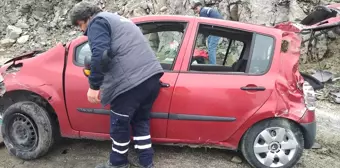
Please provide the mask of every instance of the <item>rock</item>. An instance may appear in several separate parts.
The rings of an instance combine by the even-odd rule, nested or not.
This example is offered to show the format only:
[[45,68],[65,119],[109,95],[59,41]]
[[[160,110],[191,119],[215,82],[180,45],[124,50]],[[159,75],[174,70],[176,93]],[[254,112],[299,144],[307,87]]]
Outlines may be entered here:
[[141,3],[140,6],[142,8],[145,10],[148,9],[148,5],[145,1],[144,3]]
[[336,38],[339,37],[340,34],[339,33],[340,28],[335,28],[333,29],[331,30],[333,31],[328,31],[327,34],[328,38],[332,40],[338,39]]
[[48,44],[45,42],[41,42],[39,43],[43,46],[46,46]]
[[63,17],[64,16],[68,13],[69,9],[63,9],[62,12]]
[[275,24],[276,23],[288,20],[287,15],[289,13],[289,9],[286,7],[279,6],[280,0],[252,0],[251,3],[242,3],[238,6],[239,16],[239,20],[242,22],[246,22],[255,24],[264,25],[270,26]]
[[0,43],[2,47],[11,47],[15,42],[15,40],[7,38],[2,40],[1,39]]
[[315,142],[312,147],[312,149],[321,149],[322,147],[319,143]]
[[15,26],[19,28],[26,29],[30,28],[29,27],[29,25],[23,20],[19,20]]
[[231,162],[235,163],[239,163],[237,164],[242,163],[242,159],[240,157],[236,156],[234,156],[231,160]]
[[[41,1],[39,4],[32,0],[23,1],[7,0],[5,4],[0,5],[0,39],[12,39],[16,41],[20,36],[29,35],[29,40],[31,43],[34,39],[38,45],[42,45],[47,48],[53,47],[58,41],[68,41],[74,38],[77,33],[73,32],[68,16],[69,11],[76,2],[80,2],[81,0],[70,1],[68,0],[55,0]],[[277,23],[287,21],[298,21],[308,14],[314,6],[320,5],[320,0],[229,0],[225,1],[219,0],[198,0],[204,3],[209,3],[214,8],[218,9],[225,19],[255,24],[266,25],[271,26]],[[95,0],[95,2],[106,11],[115,12],[122,16],[130,17],[137,16],[142,16],[150,14],[170,14],[193,15],[193,11],[189,8],[190,4],[193,0],[135,0],[128,1],[124,0],[117,0],[113,1],[105,0]],[[340,51],[339,47],[340,43],[339,38],[330,32],[328,35],[319,37],[316,45],[312,51],[312,60],[317,60],[324,57],[337,56]],[[302,60],[309,62],[306,56],[306,50],[302,50]],[[6,29],[10,25],[14,25],[16,29],[12,30],[11,26],[11,33],[7,33]],[[13,43],[7,40],[4,44],[14,47]],[[321,3],[326,3],[331,2],[331,0],[323,0]],[[44,45],[39,42],[45,42]],[[174,40],[170,38],[168,41]]]
[[167,9],[166,5],[165,7],[164,5],[160,10],[161,12],[165,12]]
[[29,39],[29,35],[23,35],[25,36],[21,36],[21,37],[17,39],[17,43],[21,44],[26,43]]
[[[148,3],[147,6],[149,9],[154,10],[153,8],[154,8],[152,3]],[[153,12],[154,12],[154,11],[153,10]]]
[[330,95],[329,95],[333,102],[339,104],[340,104],[340,92],[330,92]]
[[77,34],[77,31],[72,31],[68,34],[71,36]]
[[36,10],[35,9],[32,13],[33,18],[38,21],[43,21],[44,19],[44,15],[43,11]]
[[20,37],[21,33],[22,33],[22,29],[11,25],[10,24],[7,28],[7,29],[6,33],[7,32],[6,36],[7,38],[15,40],[19,37]]
[[291,0],[290,3],[289,9],[289,13],[288,15],[289,21],[295,21],[293,22],[300,21],[304,18],[307,16],[306,15],[303,10],[299,5],[297,1],[298,0]]
[[[166,6],[167,0],[157,0],[157,3],[155,4],[159,4],[161,6]],[[173,2],[173,1],[172,0],[172,2]]]
[[231,20],[238,21],[239,20],[238,11],[239,13],[238,6],[240,5],[236,4],[234,5],[232,5],[230,11],[230,16]]
[[140,8],[136,8],[138,9],[133,10],[133,16],[135,17],[142,16],[146,14],[144,9]]
[[45,34],[46,33],[46,29],[42,27],[39,27],[37,30],[38,33],[41,34]]

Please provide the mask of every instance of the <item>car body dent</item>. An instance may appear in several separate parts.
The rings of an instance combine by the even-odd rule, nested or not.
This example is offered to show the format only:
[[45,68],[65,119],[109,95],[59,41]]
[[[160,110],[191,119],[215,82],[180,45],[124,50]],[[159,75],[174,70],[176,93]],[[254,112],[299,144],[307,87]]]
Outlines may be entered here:
[[[9,92],[23,90],[35,93],[35,94],[39,95],[50,103],[56,113],[58,117],[60,128],[61,134],[66,137],[79,137],[79,132],[72,129],[69,121],[67,111],[65,107],[63,96],[62,75],[62,70],[63,72],[65,49],[61,43],[47,51],[35,57],[30,58],[16,61],[16,64],[21,63],[23,64],[19,71],[12,73],[1,72],[3,73],[6,90],[5,94]],[[10,62],[1,67],[2,71],[4,71],[12,64]],[[40,65],[39,70],[45,72],[41,73],[36,70],[37,65]],[[57,76],[50,76],[51,73]],[[44,64],[48,61],[48,65]]]
[[298,68],[299,64],[300,54],[301,39],[296,33],[290,32],[284,32],[283,35],[282,41],[286,41],[288,43],[287,50],[282,52],[278,57],[282,63],[280,66],[280,71],[279,75],[276,80],[276,91],[279,98],[278,101],[279,102],[276,111],[283,113],[277,115],[281,116],[293,112],[297,112],[299,116],[303,117],[302,116],[305,112],[300,110],[305,109],[305,107],[302,86],[304,81],[302,76],[299,72]]
[[[247,119],[243,124],[226,142],[231,145],[234,150],[238,149],[238,146],[242,137],[247,130],[257,123],[267,119],[274,118],[284,118],[296,122],[300,120],[304,115],[307,111],[304,104],[303,95],[302,91],[298,89],[297,83],[303,82],[303,79],[297,69],[299,61],[300,54],[299,49],[301,43],[301,39],[295,33],[291,32],[282,32],[282,40],[286,40],[289,44],[288,49],[286,53],[281,52],[280,55],[276,55],[273,64],[275,64],[275,62],[279,62],[278,66],[280,70],[275,80],[275,89],[272,93],[270,97],[259,110]],[[279,46],[278,48],[280,51],[281,49]],[[273,109],[274,106],[277,109]]]
[[[270,97],[262,107],[258,110],[253,115],[246,119],[243,123],[235,132],[230,138],[225,141],[223,141],[231,145],[232,149],[237,150],[243,136],[248,129],[255,125],[255,124],[268,119],[275,118],[284,118],[293,121],[298,121],[303,115],[303,113],[296,113],[295,111],[291,112],[287,110],[283,111],[280,111],[281,108],[280,108],[278,99],[280,98],[277,92],[273,92]],[[278,107],[274,110],[273,107]]]

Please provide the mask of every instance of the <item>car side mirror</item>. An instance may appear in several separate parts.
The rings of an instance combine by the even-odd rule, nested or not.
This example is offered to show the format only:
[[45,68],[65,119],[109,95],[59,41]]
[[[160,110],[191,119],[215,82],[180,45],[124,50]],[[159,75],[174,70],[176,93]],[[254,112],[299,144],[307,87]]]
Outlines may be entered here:
[[86,55],[84,59],[84,65],[83,72],[86,77],[88,77],[90,75],[91,71],[91,65],[90,67],[91,63],[91,55]]

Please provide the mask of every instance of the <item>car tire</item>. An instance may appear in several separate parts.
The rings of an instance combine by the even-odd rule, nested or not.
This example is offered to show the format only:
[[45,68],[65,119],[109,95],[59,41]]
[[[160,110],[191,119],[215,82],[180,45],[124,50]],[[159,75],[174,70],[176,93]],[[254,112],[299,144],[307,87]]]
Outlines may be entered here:
[[46,154],[54,144],[56,132],[56,124],[51,118],[46,110],[37,104],[33,102],[27,101],[19,102],[13,104],[6,109],[3,116],[2,134],[6,147],[10,154],[24,160],[29,160],[36,159]]
[[259,167],[266,168],[289,168],[294,166],[298,162],[302,155],[303,151],[304,144],[304,140],[303,135],[300,129],[296,124],[285,119],[269,119],[256,124],[247,131],[244,136],[242,140],[240,148],[242,153],[244,157],[251,166],[255,168]]

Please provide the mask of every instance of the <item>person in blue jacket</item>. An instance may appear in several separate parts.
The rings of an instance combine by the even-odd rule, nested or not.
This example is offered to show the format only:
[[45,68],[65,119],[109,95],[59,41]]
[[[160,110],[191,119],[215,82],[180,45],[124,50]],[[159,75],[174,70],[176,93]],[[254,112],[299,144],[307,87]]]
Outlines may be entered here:
[[101,103],[103,107],[109,104],[111,109],[110,116],[110,136],[112,143],[110,158],[107,163],[100,164],[95,168],[129,168],[129,163],[127,157],[130,141],[130,128],[132,128],[134,145],[139,154],[139,163],[141,168],[153,168],[153,158],[154,152],[152,146],[150,132],[150,115],[151,109],[160,91],[160,79],[164,73],[163,69],[154,52],[138,26],[128,19],[114,13],[102,11],[97,5],[83,1],[74,6],[70,12],[70,19],[73,25],[80,28],[88,38],[90,48],[92,53],[91,60],[91,72],[88,78],[89,88],[87,93],[88,101],[92,103]]
[[[223,19],[223,16],[216,10],[210,7],[203,7],[202,3],[198,2],[195,2],[192,7],[191,9],[194,10],[195,14],[199,14],[200,17],[206,17],[218,19]],[[207,41],[208,39],[208,47],[209,63],[212,64],[216,64],[216,52],[218,43],[220,39],[220,37],[211,35],[209,35]]]

